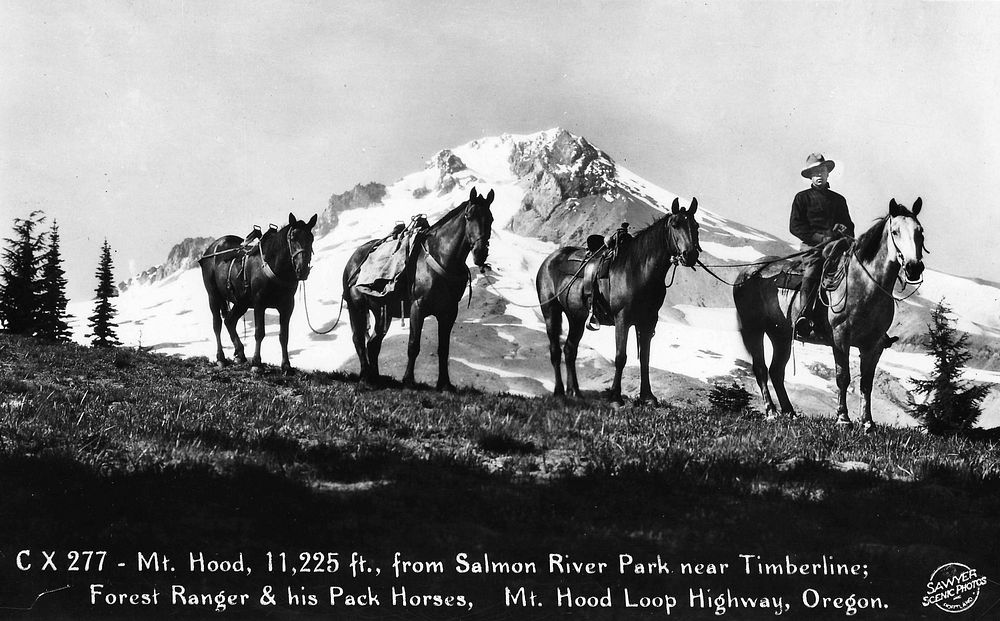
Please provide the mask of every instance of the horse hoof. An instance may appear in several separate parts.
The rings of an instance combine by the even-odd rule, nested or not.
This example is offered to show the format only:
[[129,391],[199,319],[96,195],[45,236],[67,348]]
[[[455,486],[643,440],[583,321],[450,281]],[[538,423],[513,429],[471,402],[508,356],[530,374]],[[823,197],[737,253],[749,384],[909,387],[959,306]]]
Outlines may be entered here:
[[263,366],[258,364],[259,365],[252,365],[250,368],[250,372],[255,375],[258,375],[263,374],[264,371]]
[[765,412],[764,420],[768,422],[773,422],[778,420],[778,414],[776,410],[770,409]]
[[637,404],[641,406],[650,407],[654,408],[659,407],[660,403],[658,399],[654,396],[651,395],[646,397],[641,397],[637,400]]
[[787,410],[789,411],[783,411],[782,410],[781,415],[789,419],[789,420],[793,420],[798,418],[798,415],[796,411],[792,410]]
[[869,421],[864,423],[862,429],[864,433],[869,434],[873,433],[877,430],[873,421]]
[[287,376],[291,376],[295,375],[296,371],[293,367],[289,366],[283,366],[281,372],[282,370],[282,375]]
[[440,384],[435,388],[440,392],[446,392],[453,393],[457,392],[456,387],[450,383]]
[[[414,379],[410,379],[404,378],[401,383],[403,388],[410,389],[416,389],[417,387],[416,383]],[[368,381],[373,381],[372,379]]]
[[217,368],[224,368],[229,366],[230,362],[226,359],[217,359],[216,364]]
[[836,421],[836,425],[850,428],[849,427],[853,426],[853,422],[849,418],[843,417],[838,417]]

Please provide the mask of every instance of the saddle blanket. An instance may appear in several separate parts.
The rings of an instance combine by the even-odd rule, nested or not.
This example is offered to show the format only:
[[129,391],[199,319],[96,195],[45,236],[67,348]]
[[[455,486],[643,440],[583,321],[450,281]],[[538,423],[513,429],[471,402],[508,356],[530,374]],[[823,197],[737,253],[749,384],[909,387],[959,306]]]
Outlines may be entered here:
[[373,248],[361,266],[356,283],[357,287],[369,295],[382,297],[395,291],[399,278],[403,274],[414,246],[414,236],[405,236],[397,239],[388,238]]

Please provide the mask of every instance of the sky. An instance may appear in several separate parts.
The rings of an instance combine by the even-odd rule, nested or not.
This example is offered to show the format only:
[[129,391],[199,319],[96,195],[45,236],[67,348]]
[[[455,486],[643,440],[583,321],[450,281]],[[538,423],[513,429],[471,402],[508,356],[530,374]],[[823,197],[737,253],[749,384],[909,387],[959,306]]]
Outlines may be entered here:
[[163,261],[172,246],[185,237],[248,233],[253,224],[282,223],[290,210],[303,220],[325,208],[329,196],[370,180],[388,184],[421,168],[436,151],[502,133],[530,133],[558,126],[582,136],[642,177],[720,214],[785,237],[792,196],[808,184],[799,174],[808,153],[820,152],[837,163],[829,182],[846,197],[858,228],[886,213],[890,197],[908,205],[921,196],[930,269],[1000,282],[1000,204],[992,195],[1000,179],[1000,37],[1000,3],[836,2],[460,2],[116,1],[77,3],[0,0],[0,237],[9,237],[13,220],[39,208],[59,224],[71,297],[92,297],[101,242],[111,244],[118,280]]

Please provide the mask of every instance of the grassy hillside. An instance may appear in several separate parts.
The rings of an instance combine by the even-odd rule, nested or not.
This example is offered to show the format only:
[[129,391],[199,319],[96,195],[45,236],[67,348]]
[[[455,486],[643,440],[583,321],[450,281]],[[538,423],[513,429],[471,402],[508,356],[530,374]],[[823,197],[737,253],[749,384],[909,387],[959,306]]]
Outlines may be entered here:
[[[29,606],[42,590],[71,587],[38,599],[32,618],[176,615],[211,616],[212,607],[164,605],[142,608],[89,603],[91,583],[125,591],[187,585],[189,590],[249,592],[249,604],[228,607],[230,618],[341,616],[345,618],[456,618],[455,608],[389,606],[393,587],[413,593],[460,593],[476,604],[463,618],[662,618],[664,610],[624,609],[619,592],[675,593],[685,607],[690,588],[781,596],[792,605],[784,618],[841,618],[845,610],[804,607],[803,589],[881,597],[889,608],[859,611],[861,618],[935,618],[936,609],[919,606],[929,576],[939,565],[957,560],[995,577],[1000,569],[995,519],[1000,512],[1000,457],[995,439],[941,439],[898,428],[867,435],[814,419],[768,424],[755,413],[705,411],[677,402],[662,408],[610,408],[599,401],[573,402],[465,392],[454,394],[361,385],[348,376],[320,373],[282,377],[272,370],[256,377],[242,367],[216,368],[205,359],[184,360],[129,350],[100,350],[0,336],[0,609]],[[869,578],[681,574],[680,563],[728,562],[742,568],[740,553],[809,563],[827,556],[868,566]],[[286,589],[326,593],[331,584],[383,593],[380,607],[336,612],[325,604],[263,606],[257,601],[265,584],[286,596]],[[531,575],[472,575],[455,572],[453,558],[461,552],[508,561],[536,561],[542,571]],[[267,552],[299,561],[299,552],[340,552],[340,572],[283,574],[264,569]],[[241,552],[255,570],[248,576],[190,571],[186,561],[193,550],[208,558],[231,559]],[[600,576],[549,573],[547,558],[552,553],[611,564]],[[660,555],[673,569],[669,576],[621,575],[616,571],[619,553],[650,561]],[[68,572],[65,556],[74,550],[106,550],[117,562],[98,572]],[[556,606],[559,587],[597,595],[613,589],[613,609]],[[445,574],[390,575],[396,552],[410,559],[445,561]],[[135,556],[156,550],[182,560],[175,573],[136,572]],[[505,607],[505,587],[536,590],[544,608]],[[381,576],[353,578],[345,566],[354,550],[382,569]],[[717,618],[714,607],[673,611],[682,618]],[[42,550],[58,551],[64,561],[55,571],[43,569]],[[730,611],[729,618],[772,618],[774,612]],[[976,611],[1000,599],[1000,591],[991,583]],[[21,550],[32,550],[32,568],[22,571],[17,564]]]

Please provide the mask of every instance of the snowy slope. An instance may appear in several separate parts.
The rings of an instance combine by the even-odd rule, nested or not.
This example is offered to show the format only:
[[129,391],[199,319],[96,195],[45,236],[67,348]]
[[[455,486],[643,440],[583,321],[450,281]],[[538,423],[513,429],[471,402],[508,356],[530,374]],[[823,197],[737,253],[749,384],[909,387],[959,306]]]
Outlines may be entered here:
[[[465,167],[440,171],[437,157],[422,171],[406,176],[388,187],[380,205],[340,212],[337,226],[316,241],[312,274],[297,295],[297,306],[291,322],[290,355],[294,366],[306,369],[357,371],[357,363],[346,312],[330,335],[316,335],[309,327],[324,331],[337,320],[343,267],[354,249],[367,240],[385,235],[395,222],[424,212],[432,222],[468,197],[470,188],[496,192],[494,233],[489,260],[495,272],[476,280],[470,309],[463,298],[451,348],[451,374],[455,384],[527,394],[543,394],[553,387],[547,340],[532,281],[540,263],[558,244],[514,232],[516,220],[534,198],[539,165],[523,158],[545,160],[562,185],[579,173],[591,175],[589,183],[603,193],[593,205],[620,205],[624,196],[632,212],[644,205],[658,214],[676,197],[617,165],[602,151],[568,163],[551,156],[552,149],[576,148],[565,132],[555,129],[533,134],[480,139],[449,150]],[[654,391],[662,398],[695,401],[704,399],[712,379],[736,377],[748,385],[749,363],[738,334],[729,289],[702,272],[682,268],[668,292],[654,342],[652,359]],[[130,286],[116,299],[120,339],[127,345],[149,347],[164,353],[214,358],[215,346],[200,270],[190,268],[149,284]],[[961,319],[960,328],[992,339],[1000,335],[997,288],[929,270],[922,293],[908,304],[925,307],[945,295]],[[794,251],[785,241],[719,216],[703,203],[698,212],[705,263],[747,262],[768,254]],[[789,367],[788,382],[794,403],[806,413],[830,415],[836,403],[829,348],[805,345],[796,348],[794,370]],[[914,424],[903,412],[906,379],[927,373],[931,365],[926,355],[889,350],[883,357],[874,414],[880,422],[902,425]],[[606,328],[585,334],[578,363],[584,391],[608,389],[613,374],[614,332]],[[397,377],[403,373],[408,325],[395,321],[383,346],[381,372]],[[417,381],[433,383],[436,378],[436,324],[432,319],[425,324],[423,345],[417,368]],[[265,363],[278,364],[277,314],[269,310],[262,354]],[[624,389],[631,394],[638,392],[636,350],[632,344]],[[983,424],[1000,426],[1000,399],[991,399]],[[1000,372],[974,371],[970,378],[1000,384]],[[78,317],[89,316],[91,302],[74,302],[69,310]],[[239,329],[252,348],[253,321],[249,314]],[[84,343],[85,327],[77,321],[74,337]],[[859,395],[851,396],[852,417],[856,415]],[[233,351],[226,335],[222,337],[228,356]],[[717,270],[733,277],[736,270]]]

